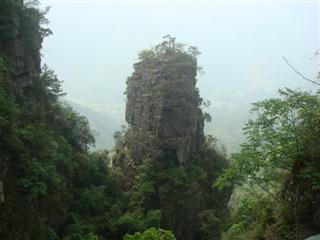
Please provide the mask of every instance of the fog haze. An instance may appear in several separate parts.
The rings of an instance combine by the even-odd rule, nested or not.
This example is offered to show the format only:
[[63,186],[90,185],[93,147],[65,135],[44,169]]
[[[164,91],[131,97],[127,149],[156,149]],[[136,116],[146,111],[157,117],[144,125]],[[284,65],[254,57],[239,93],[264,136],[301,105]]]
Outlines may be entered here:
[[319,3],[308,1],[295,2],[267,1],[250,2],[246,1],[201,1],[197,2],[167,1],[64,1],[42,0],[42,6],[52,6],[47,16],[50,22],[49,26],[54,34],[44,41],[43,61],[55,70],[60,79],[64,81],[63,85],[68,100],[90,106],[104,105],[108,108],[124,108],[125,98],[124,94],[126,78],[132,73],[132,66],[137,60],[137,53],[142,49],[151,47],[161,42],[163,36],[169,34],[181,42],[198,47],[202,53],[199,58],[199,65],[203,66],[205,73],[198,76],[198,86],[202,97],[211,101],[213,118],[212,129],[218,132],[227,121],[239,121],[240,126],[246,119],[249,103],[276,95],[277,89],[285,87],[298,88],[309,90],[316,87],[302,79],[288,67],[281,57],[285,56],[300,71],[311,79],[315,78],[318,61],[310,59],[319,46]]

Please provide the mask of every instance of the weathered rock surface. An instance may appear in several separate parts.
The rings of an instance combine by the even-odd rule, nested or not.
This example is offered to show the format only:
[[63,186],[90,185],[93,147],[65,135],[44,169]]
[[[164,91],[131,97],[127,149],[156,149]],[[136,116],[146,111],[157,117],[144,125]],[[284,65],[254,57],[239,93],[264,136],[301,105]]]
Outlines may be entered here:
[[219,172],[228,165],[224,158],[220,157],[204,136],[204,121],[205,115],[201,109],[202,100],[196,87],[196,78],[198,69],[196,57],[199,53],[196,48],[187,48],[175,43],[173,38],[169,38],[169,41],[165,41],[153,49],[140,52],[140,62],[134,64],[134,71],[127,81],[127,91],[126,120],[129,128],[121,134],[116,134],[118,141],[113,159],[113,166],[121,168],[123,175],[123,188],[134,196],[142,194],[144,200],[137,202],[134,209],[143,209],[143,214],[158,209],[161,213],[160,226],[165,229],[172,229],[178,240],[208,239],[201,236],[213,235],[217,240],[221,234],[219,223],[223,220],[230,195],[230,191],[219,192],[211,187]]
[[203,140],[203,121],[201,109],[199,109],[200,99],[196,86],[197,65],[195,59],[188,55],[184,54],[173,54],[169,52],[163,53],[156,58],[142,61],[135,64],[133,75],[127,79],[127,93],[126,120],[129,125],[129,129],[130,141],[137,144],[129,144],[129,154],[134,164],[139,165],[142,156],[154,158],[158,154],[168,151],[173,152],[176,156],[177,161],[181,164],[187,162],[191,153],[197,151]]
[[[25,7],[22,0],[15,0],[11,1],[5,1],[1,2],[0,7],[0,59],[6,63],[8,74],[10,78],[6,79],[16,86],[16,90],[22,90],[26,87],[31,85],[37,78],[38,80],[41,70],[41,57],[40,50],[42,46],[43,38],[48,30],[41,27],[40,25],[42,20],[44,20],[42,14],[36,9],[31,7],[29,8]],[[6,179],[7,177],[6,170],[8,162],[4,158],[0,158],[0,203],[5,201],[5,189],[8,181]]]
[[14,64],[14,74],[15,72],[14,81],[19,88],[22,88],[31,84],[35,78],[37,78],[41,70],[41,59],[40,50],[42,46],[43,36],[47,30],[42,28],[39,24],[43,16],[33,8],[25,8],[24,11],[17,11],[23,5],[23,1],[17,0],[14,4],[9,1],[2,3],[0,7],[0,20],[2,27],[0,30],[0,53],[4,56],[11,56],[8,60]]

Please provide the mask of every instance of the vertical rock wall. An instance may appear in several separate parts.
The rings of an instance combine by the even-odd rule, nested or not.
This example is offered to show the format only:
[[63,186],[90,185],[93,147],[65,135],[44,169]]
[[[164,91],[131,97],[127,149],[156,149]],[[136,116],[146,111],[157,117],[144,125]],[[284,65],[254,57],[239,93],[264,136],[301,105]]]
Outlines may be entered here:
[[[1,64],[7,68],[3,71],[8,75],[6,81],[10,83],[15,91],[20,92],[26,87],[32,85],[34,81],[38,78],[41,71],[41,57],[40,50],[42,46],[43,38],[48,30],[41,27],[42,20],[44,20],[43,15],[35,8],[25,6],[22,0],[4,0],[0,2],[0,56]],[[11,163],[4,156],[0,156],[0,203],[5,201],[5,187],[7,184],[6,178],[8,177],[6,173],[7,165]]]
[[0,52],[1,56],[7,58],[10,62],[14,64],[14,82],[18,88],[22,88],[31,84],[35,78],[37,78],[41,70],[41,60],[40,49],[42,48],[43,36],[49,33],[49,29],[45,29],[40,26],[41,22],[44,21],[43,16],[37,9],[31,7],[29,8],[25,7],[22,0],[4,0],[0,5]]
[[199,106],[202,102],[196,87],[197,63],[196,58],[192,55],[185,52],[169,49],[165,51],[157,52],[153,57],[142,60],[134,65],[134,72],[127,80],[127,89],[126,120],[129,126],[126,136],[127,143],[127,152],[126,157],[114,162],[115,165],[122,166],[127,175],[134,175],[134,169],[141,164],[144,159],[149,158],[156,160],[161,156],[168,154],[173,155],[175,160],[176,164],[183,164],[188,162],[192,153],[197,152],[201,146],[204,139],[203,130],[203,116]]
[[[127,81],[127,91],[126,120],[128,124],[128,128],[120,142],[116,147],[116,153],[113,159],[114,166],[121,168],[124,176],[123,187],[135,196],[144,196],[136,204],[134,209],[143,209],[143,214],[157,209],[161,212],[160,227],[167,229],[171,229],[179,240],[208,239],[219,239],[221,233],[220,224],[223,220],[227,207],[230,191],[219,192],[211,186],[218,175],[227,165],[226,160],[219,156],[209,142],[205,141],[204,132],[204,116],[200,107],[202,100],[196,87],[197,65],[197,50],[193,48],[186,48],[175,43],[173,38],[169,38],[169,41],[165,41],[153,49],[140,52],[140,62],[134,64],[134,71]],[[147,214],[144,219],[148,218]]]

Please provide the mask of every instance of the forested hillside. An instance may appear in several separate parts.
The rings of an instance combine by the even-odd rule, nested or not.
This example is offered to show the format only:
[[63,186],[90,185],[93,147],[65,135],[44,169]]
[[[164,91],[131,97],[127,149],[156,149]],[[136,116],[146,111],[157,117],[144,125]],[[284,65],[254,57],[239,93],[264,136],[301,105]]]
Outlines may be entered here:
[[[115,145],[113,149],[94,151],[95,135],[88,121],[63,100],[64,93],[60,81],[54,72],[40,60],[43,39],[53,33],[47,27],[46,11],[40,10],[37,1],[1,0],[0,5],[0,239],[9,240],[212,240],[301,240],[320,232],[320,93],[287,89],[279,90],[279,97],[260,101],[252,105],[252,118],[243,129],[247,141],[240,146],[240,151],[227,158],[213,137],[204,133],[205,123],[212,119],[207,112],[208,102],[202,99],[197,83],[199,49],[177,42],[172,36],[166,36],[160,44],[138,53],[138,61],[132,65],[134,70],[126,82],[126,102],[125,119],[128,126],[119,129],[113,134]],[[98,120],[99,124],[111,126],[113,122]]]
[[104,153],[88,153],[89,146],[94,142],[87,120],[75,112],[69,107],[59,102],[59,97],[63,94],[60,83],[53,72],[44,65],[41,69],[40,51],[43,38],[50,34],[50,30],[45,28],[46,20],[43,12],[39,11],[35,4],[26,5],[21,1],[9,0],[0,2],[0,99],[1,103],[0,132],[1,136],[0,181],[1,198],[0,211],[0,239],[57,239],[62,238],[73,239],[77,236],[85,236],[92,231],[82,232],[79,222],[80,214],[87,214],[75,205],[82,205],[82,199],[97,187],[110,180],[113,187],[115,187],[108,172],[108,159]]
[[[1,12],[1,128],[1,209],[0,219],[1,223],[0,234],[2,239],[121,239],[125,234],[144,230],[150,227],[168,227],[182,239],[198,235],[205,239],[212,232],[207,228],[201,231],[198,213],[202,212],[201,218],[204,224],[218,225],[210,219],[217,218],[210,209],[218,199],[205,197],[207,203],[202,205],[202,200],[192,200],[190,193],[183,192],[192,185],[194,191],[200,190],[199,180],[203,181],[204,194],[218,194],[211,191],[211,185],[216,175],[207,171],[215,166],[208,161],[219,158],[208,144],[204,144],[203,129],[198,133],[191,129],[192,134],[199,134],[207,160],[201,163],[196,156],[190,166],[179,166],[175,157],[168,152],[164,160],[168,165],[158,175],[153,169],[156,160],[147,159],[147,155],[140,155],[141,161],[147,160],[137,170],[142,175],[131,179],[132,183],[129,190],[126,186],[127,172],[120,173],[116,168],[110,169],[108,152],[88,152],[90,145],[95,142],[87,120],[58,99],[64,94],[59,81],[53,71],[41,63],[40,51],[43,38],[52,33],[46,27],[45,12],[41,12],[35,4],[25,4],[21,1],[10,0],[1,2],[0,8]],[[191,65],[186,65],[184,71],[193,71],[192,83],[196,72],[195,58],[178,48],[172,50],[172,54],[187,60]],[[198,108],[201,100],[196,93],[192,102],[192,108],[186,113],[202,126],[202,118]],[[199,204],[195,213],[188,213],[187,208],[191,208],[191,200]],[[188,225],[181,224],[181,214],[187,214]],[[216,225],[212,234],[219,235],[222,230]],[[119,140],[116,151],[121,151],[123,141]],[[167,183],[175,181],[180,190]],[[201,164],[209,164],[210,168],[201,169]],[[171,204],[179,204],[171,210],[167,209]],[[147,178],[141,178],[145,174],[153,174]],[[143,65],[151,60],[142,60]],[[174,67],[169,74],[173,77]],[[177,208],[181,204],[182,209]]]
[[108,104],[104,105],[88,104],[70,100],[72,101],[66,101],[73,109],[88,119],[90,127],[92,128],[95,139],[95,145],[91,148],[98,150],[102,150],[106,148],[111,150],[114,146],[113,133],[119,130],[121,126],[125,124],[124,116],[124,110],[121,106],[117,105]]

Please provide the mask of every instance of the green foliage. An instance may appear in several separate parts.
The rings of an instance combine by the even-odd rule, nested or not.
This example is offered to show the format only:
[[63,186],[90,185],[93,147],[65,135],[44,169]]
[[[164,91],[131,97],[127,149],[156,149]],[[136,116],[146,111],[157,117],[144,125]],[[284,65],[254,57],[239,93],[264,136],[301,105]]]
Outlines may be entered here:
[[[0,239],[67,240],[91,240],[122,239],[126,233],[143,232],[125,236],[125,239],[158,239],[175,240],[173,234],[160,228],[172,229],[180,239],[215,239],[221,235],[221,224],[225,213],[228,196],[212,188],[212,183],[226,163],[207,142],[202,152],[195,155],[192,163],[179,166],[171,153],[161,157],[160,162],[145,160],[140,167],[132,189],[122,189],[123,178],[116,168],[110,168],[109,151],[89,152],[90,147],[95,141],[87,119],[76,112],[68,105],[60,101],[60,97],[64,95],[60,82],[54,72],[45,65],[41,68],[40,48],[43,38],[52,33],[46,26],[45,12],[38,10],[38,1],[27,1],[3,0],[0,4],[0,171],[0,182],[4,189],[0,194]],[[175,66],[168,65],[168,74],[177,75],[196,74],[197,67],[196,58],[200,53],[195,47],[187,48],[168,35],[164,42],[149,51],[145,51],[140,54],[141,60],[147,64],[163,54],[171,56],[170,61],[179,60]],[[127,134],[123,131],[115,134],[116,153],[124,155]],[[197,104],[202,102],[197,91]],[[177,82],[176,88],[181,87],[181,83]]]
[[[242,145],[241,153],[233,155],[234,160],[232,169],[227,170],[225,175],[220,179],[220,183],[240,177],[244,177],[247,179],[252,179],[257,183],[261,182],[266,183],[279,181],[284,174],[290,171],[297,157],[301,157],[306,146],[310,141],[310,135],[305,135],[306,131],[310,133],[308,122],[310,122],[310,117],[314,117],[313,125],[319,120],[317,116],[319,109],[319,95],[313,96],[307,93],[297,92],[287,89],[279,93],[286,99],[273,99],[260,102],[254,104],[252,109],[257,115],[255,120],[250,120],[244,129],[248,142]],[[315,127],[313,135],[318,133],[318,127],[314,126]]]
[[[237,207],[236,211],[246,210],[243,219],[234,219],[235,227],[230,227],[230,234],[236,230],[242,231],[240,226],[253,226],[251,231],[247,231],[243,239],[254,239],[258,236],[273,234],[272,240],[277,235],[282,239],[289,239],[299,237],[314,231],[309,227],[310,221],[308,214],[316,209],[315,205],[306,204],[316,197],[319,191],[319,167],[318,163],[319,145],[320,97],[319,93],[314,94],[287,89],[279,91],[281,98],[271,99],[253,104],[252,111],[255,117],[246,124],[244,131],[247,136],[247,142],[241,146],[241,152],[232,156],[232,167],[226,170],[214,185],[221,187],[234,183],[249,186],[259,194],[259,198],[248,195],[240,201],[245,205]],[[267,212],[259,210],[262,206]],[[295,232],[294,236],[289,232]],[[267,194],[262,199],[263,194]],[[268,228],[273,229],[268,232]]]
[[139,59],[143,61],[144,60],[151,60],[155,58],[156,57],[155,52],[151,49],[152,50],[148,49],[143,49],[145,50],[142,50],[138,53]]
[[191,62],[189,61],[196,62],[197,57],[202,53],[195,47],[193,46],[188,47],[184,44],[180,43],[177,43],[175,38],[170,36],[171,35],[167,35],[163,37],[163,42],[150,49],[145,49],[139,52],[138,57],[139,55],[139,60],[144,61],[151,61],[155,60],[159,57],[161,60],[161,55],[166,54],[170,54],[179,56],[180,60],[185,59],[186,62]]
[[243,187],[235,189],[231,203],[231,211],[230,222],[227,231],[223,235],[223,240],[240,239],[238,240],[253,239],[258,239],[264,236],[269,224],[273,223],[274,219],[274,213],[275,207],[277,203],[274,199],[270,198],[268,194],[262,192],[257,188],[253,189],[248,186],[243,186]]
[[223,222],[220,215],[215,214],[215,211],[211,209],[207,209],[209,210],[205,210],[199,213],[200,224],[200,228],[203,236],[203,239],[219,239],[221,235],[222,228]]
[[138,232],[133,235],[127,234],[124,236],[123,240],[174,240],[176,239],[172,233],[171,231],[164,230],[162,229],[150,228],[141,233]]
[[[77,113],[70,107],[59,100],[60,96],[64,95],[61,88],[61,83],[55,74],[46,65],[40,70],[40,50],[42,38],[51,32],[41,26],[46,23],[44,12],[38,11],[36,3],[25,4],[7,0],[0,3],[0,18],[6,21],[0,21],[0,134],[0,182],[4,189],[0,193],[0,238],[9,240],[20,239],[48,240],[69,239],[101,239],[117,237],[117,229],[114,224],[120,217],[125,204],[120,189],[120,176],[109,168],[110,160],[108,151],[88,153],[89,147],[95,142],[87,119]],[[12,38],[18,41],[21,49],[18,53],[14,51]],[[15,32],[19,32],[19,36],[15,36]],[[124,233],[117,239],[121,239]]]
[[173,155],[166,155],[156,162],[150,159],[146,159],[139,167],[132,190],[130,192],[130,198],[127,212],[121,218],[120,226],[128,232],[132,232],[141,231],[150,227],[161,227],[171,229],[179,239],[191,239],[195,238],[204,239],[216,239],[221,235],[228,197],[228,190],[220,193],[211,186],[212,181],[217,178],[219,171],[227,166],[226,161],[216,154],[213,146],[208,143],[204,147],[203,153],[195,158],[193,163],[182,165],[177,165]]

